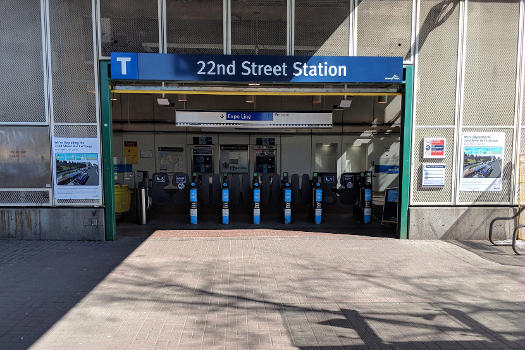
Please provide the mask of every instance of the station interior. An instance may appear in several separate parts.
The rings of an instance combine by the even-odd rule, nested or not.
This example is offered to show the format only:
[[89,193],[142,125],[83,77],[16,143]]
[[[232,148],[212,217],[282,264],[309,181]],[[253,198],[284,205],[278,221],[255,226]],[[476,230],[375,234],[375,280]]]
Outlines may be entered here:
[[[126,185],[131,194],[131,209],[126,213],[117,213],[117,227],[137,224],[137,186],[148,187],[148,225],[161,229],[176,229],[187,228],[212,229],[225,228],[221,223],[221,186],[226,177],[230,193],[230,228],[254,228],[252,220],[254,174],[260,184],[260,224],[256,227],[269,228],[311,230],[322,229],[328,231],[332,228],[338,233],[367,233],[373,235],[395,235],[396,223],[385,219],[385,195],[389,189],[397,190],[399,178],[400,144],[400,130],[402,107],[402,93],[386,95],[353,93],[347,96],[229,95],[118,93],[111,94],[112,110],[114,179],[116,187]],[[231,128],[223,125],[182,127],[176,125],[177,112],[196,112],[203,111],[326,112],[332,115],[332,127],[314,128],[299,125],[289,128]],[[321,184],[323,191],[321,225],[313,225],[312,194],[314,175]],[[287,180],[292,191],[291,205],[292,219],[288,226],[283,223],[283,180]],[[198,225],[189,225],[190,201],[189,187],[194,180],[198,191]],[[371,207],[371,220],[365,224],[363,217],[363,190],[366,180],[372,192]],[[353,182],[350,186],[342,181],[345,174],[350,174]],[[162,105],[158,99],[168,99],[170,105]],[[184,187],[178,184],[183,177],[185,182]],[[159,174],[164,175],[159,184]]]

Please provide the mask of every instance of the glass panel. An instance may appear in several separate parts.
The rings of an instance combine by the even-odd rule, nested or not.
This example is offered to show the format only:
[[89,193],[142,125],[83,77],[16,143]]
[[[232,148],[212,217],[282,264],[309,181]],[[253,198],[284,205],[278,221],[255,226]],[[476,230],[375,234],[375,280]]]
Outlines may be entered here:
[[50,148],[49,127],[32,127],[26,126],[8,127],[0,127],[0,170],[0,183],[2,188],[41,188],[50,187],[51,182],[50,165]]

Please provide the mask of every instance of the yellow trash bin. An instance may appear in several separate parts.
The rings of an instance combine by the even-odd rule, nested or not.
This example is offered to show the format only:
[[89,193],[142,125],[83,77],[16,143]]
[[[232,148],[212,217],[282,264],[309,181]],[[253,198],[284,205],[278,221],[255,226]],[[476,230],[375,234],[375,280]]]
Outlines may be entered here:
[[114,185],[115,203],[115,212],[118,219],[123,213],[128,212],[131,208],[131,192],[127,185]]

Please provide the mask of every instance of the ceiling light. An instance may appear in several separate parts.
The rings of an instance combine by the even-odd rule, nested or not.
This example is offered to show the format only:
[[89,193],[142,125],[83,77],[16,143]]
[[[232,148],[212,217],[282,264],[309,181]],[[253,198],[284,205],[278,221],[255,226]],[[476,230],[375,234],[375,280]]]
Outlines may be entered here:
[[170,106],[170,102],[168,98],[157,98],[157,101],[158,105],[163,106]]
[[117,101],[118,99],[114,97],[109,100],[113,101]]
[[252,86],[260,86],[260,83],[250,83],[247,85]]
[[245,101],[247,103],[255,103],[256,97],[253,95],[247,95]]
[[188,101],[187,96],[186,94],[179,94],[177,100],[179,102],[186,102]]
[[379,95],[377,99],[377,103],[382,104],[386,104],[388,100],[388,97],[385,95]]

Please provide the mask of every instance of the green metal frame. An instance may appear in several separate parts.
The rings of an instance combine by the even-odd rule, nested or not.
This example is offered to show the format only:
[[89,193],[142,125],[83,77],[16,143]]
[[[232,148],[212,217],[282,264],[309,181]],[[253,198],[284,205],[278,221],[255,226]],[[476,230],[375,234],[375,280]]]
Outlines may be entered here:
[[[101,104],[102,128],[103,164],[103,174],[105,209],[105,236],[106,240],[111,241],[116,239],[116,223],[114,189],[112,130],[111,101],[109,61],[100,61],[100,82]],[[413,66],[404,66],[404,71],[401,134],[400,176],[399,195],[399,201],[398,205],[399,213],[398,231],[400,239],[408,239],[408,212],[410,189],[410,174],[412,147],[412,134],[413,78]]]
[[105,239],[108,241],[116,240],[116,221],[115,210],[113,156],[112,131],[111,100],[109,66],[109,61],[100,61],[100,83],[101,105],[102,137],[103,159],[103,175],[104,193],[105,215]]
[[404,85],[402,109],[401,136],[401,151],[399,181],[399,196],[398,211],[399,215],[398,230],[400,239],[408,239],[408,212],[410,192],[411,154],[412,156],[412,127],[413,93],[413,66],[404,66]]

